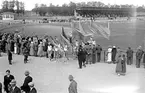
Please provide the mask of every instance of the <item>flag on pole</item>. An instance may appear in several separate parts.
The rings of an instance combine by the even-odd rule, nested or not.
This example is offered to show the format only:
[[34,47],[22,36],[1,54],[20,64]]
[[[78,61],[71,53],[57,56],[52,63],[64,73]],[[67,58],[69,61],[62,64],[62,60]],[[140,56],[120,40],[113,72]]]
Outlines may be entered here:
[[70,41],[69,41],[67,36],[64,31],[64,28],[62,26],[62,31],[61,36],[63,41],[61,41],[65,43],[62,45],[67,44],[71,51],[72,47]]
[[[99,30],[99,32],[101,35],[109,40],[110,34],[110,29],[102,26],[103,25],[99,25],[93,22],[91,28],[92,26],[94,30],[95,28],[98,32]],[[108,22],[108,26],[109,28],[109,24]]]

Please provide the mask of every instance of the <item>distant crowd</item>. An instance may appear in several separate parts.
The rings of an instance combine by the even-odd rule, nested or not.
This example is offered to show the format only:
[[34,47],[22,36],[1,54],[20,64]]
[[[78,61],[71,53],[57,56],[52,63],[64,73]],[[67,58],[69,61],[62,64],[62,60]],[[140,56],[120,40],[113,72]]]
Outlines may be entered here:
[[[120,58],[120,54],[121,56],[121,58],[126,58],[125,63],[126,61],[128,66],[129,65],[133,64],[133,55],[135,52],[136,56],[136,67],[139,68],[140,68],[140,64],[142,59],[143,59],[144,66],[145,68],[145,53],[140,45],[140,47],[138,47],[137,51],[133,51],[130,46],[125,53],[118,47],[114,46],[113,47],[109,46],[107,50],[102,49],[102,47],[101,46],[96,44],[96,41],[91,38],[86,42],[81,42],[81,44],[78,40],[74,41],[74,44],[72,45],[72,49],[70,49],[70,46],[66,44],[62,45],[61,43],[62,42],[58,40],[58,37],[45,37],[39,40],[37,36],[29,37],[23,37],[17,33],[11,34],[13,33],[2,34],[0,37],[0,55],[1,57],[1,52],[7,53],[8,55],[9,64],[12,65],[12,55],[15,54],[19,55],[22,54],[24,55],[24,63],[27,63],[28,61],[28,56],[41,57],[45,57],[50,59],[50,61],[56,60],[60,58],[64,58],[64,62],[68,61],[70,59],[69,54],[75,58],[76,59],[77,57],[79,64],[79,68],[83,68],[81,67],[84,66],[86,67],[86,64],[95,64],[96,62],[100,62],[102,59],[101,55],[102,51],[106,51],[105,52],[104,56],[105,60],[103,60],[107,63],[112,63],[116,64],[118,59]],[[58,41],[57,43],[54,41]]]

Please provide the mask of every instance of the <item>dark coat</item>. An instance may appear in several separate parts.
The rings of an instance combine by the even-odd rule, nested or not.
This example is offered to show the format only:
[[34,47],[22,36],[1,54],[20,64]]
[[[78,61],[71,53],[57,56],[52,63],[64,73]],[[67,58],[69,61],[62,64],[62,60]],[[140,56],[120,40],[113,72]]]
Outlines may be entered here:
[[128,49],[126,53],[127,54],[127,58],[133,58],[133,50],[132,49]]
[[68,89],[69,93],[77,93],[77,85],[76,81],[73,80],[70,84]]
[[126,59],[127,58],[123,57],[122,64],[122,73],[126,73]]
[[92,51],[92,55],[96,55],[97,49],[96,47],[93,47]]
[[15,44],[13,40],[11,40],[10,43],[10,49],[13,53],[14,51],[14,44]]
[[87,52],[83,49],[81,48],[79,48],[78,53],[78,59],[81,60],[85,61],[86,59]]
[[8,86],[12,79],[13,81],[14,77],[13,75],[10,75],[8,78],[7,75],[5,75],[4,78],[4,87],[5,91],[8,91]]
[[12,54],[9,50],[8,53],[8,60],[12,60]]
[[32,90],[31,89],[29,93],[37,93],[37,91],[34,87]]
[[21,87],[22,90],[28,93],[30,90],[30,86],[29,88],[28,83],[32,82],[33,79],[31,78],[33,77],[27,76],[24,81],[23,85]]
[[0,93],[2,93],[2,83],[0,83]]
[[13,89],[15,90],[11,90],[10,93],[21,93],[20,87],[19,89],[17,86]]
[[145,63],[145,52],[144,50],[143,59],[143,63]]
[[26,47],[24,47],[23,51],[23,55],[24,55],[28,56],[29,54],[29,49]]
[[144,51],[140,49],[138,49],[136,53],[136,59],[142,59],[142,54],[143,56]]
[[97,46],[97,53],[101,53],[102,49],[102,47],[101,46]]
[[112,50],[112,61],[116,61],[116,58],[117,50],[118,49],[114,48]]

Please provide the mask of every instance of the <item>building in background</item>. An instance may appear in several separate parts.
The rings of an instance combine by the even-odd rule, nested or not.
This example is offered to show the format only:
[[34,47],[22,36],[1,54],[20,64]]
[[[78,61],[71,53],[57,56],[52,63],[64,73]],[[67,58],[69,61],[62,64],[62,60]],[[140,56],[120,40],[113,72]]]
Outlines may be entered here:
[[3,12],[2,15],[2,20],[14,20],[15,18],[15,13],[9,12]]

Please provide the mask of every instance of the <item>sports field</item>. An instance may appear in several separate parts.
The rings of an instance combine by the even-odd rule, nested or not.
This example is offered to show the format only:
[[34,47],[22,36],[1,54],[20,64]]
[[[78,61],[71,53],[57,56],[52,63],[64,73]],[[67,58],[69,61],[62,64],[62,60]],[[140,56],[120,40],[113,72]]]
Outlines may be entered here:
[[[11,66],[8,64],[7,55],[3,53],[3,57],[0,57],[0,82],[3,82],[3,77],[5,74],[6,69],[10,69],[12,74],[14,75],[17,81],[17,85],[20,87],[23,83],[24,78],[24,72],[25,70],[29,70],[34,80],[36,89],[38,90],[38,93],[68,93],[68,87],[70,82],[68,80],[68,75],[72,74],[75,78],[78,84],[78,93],[144,93],[145,89],[144,87],[145,85],[144,80],[145,82],[145,71],[142,64],[141,68],[135,68],[135,62],[134,60],[134,65],[128,66],[127,67],[127,71],[126,76],[120,76],[120,77],[116,75],[115,70],[116,64],[110,64],[104,63],[102,58],[101,63],[97,63],[93,65],[87,65],[87,67],[82,69],[78,69],[78,64],[77,60],[72,60],[72,59],[67,62],[63,62],[63,60],[62,59],[55,61],[50,62],[50,60],[46,58],[33,57],[29,57],[29,61],[28,64],[24,64],[23,61],[23,56],[21,55],[13,55],[13,65]],[[111,35],[110,40],[108,40],[102,37],[96,37],[96,39],[97,43],[103,45],[101,46],[106,47],[109,45],[118,45],[122,47],[120,48],[125,48],[129,46],[130,45],[134,47],[135,48],[138,44],[142,44],[141,40],[144,36],[145,28],[145,22],[141,21],[135,21],[137,22],[127,23],[110,23],[110,25]],[[45,35],[54,36],[59,36],[61,32],[61,27],[64,26],[66,32],[71,31],[70,24],[67,23],[63,24],[58,23],[56,24],[50,24],[34,25],[23,27],[17,27],[6,29],[2,32],[12,32],[16,30],[17,29],[21,30],[20,29],[24,28],[24,31],[21,32],[21,34],[30,36],[33,35],[39,35],[39,37],[41,37]],[[103,22],[102,25],[106,25]]]
[[[111,33],[110,40],[108,40],[102,36],[102,37],[95,36],[97,44],[101,44],[104,47],[108,47],[110,45],[114,45],[119,46],[124,49],[125,47],[125,49],[129,46],[135,48],[140,45],[143,45],[144,36],[145,32],[145,21],[136,20],[138,21],[126,22],[110,22],[110,29]],[[72,31],[70,23],[55,23],[51,24],[40,24],[28,26],[16,27],[3,30],[2,32],[11,32],[16,30],[17,29],[22,30],[20,29],[24,28],[24,31],[21,31],[21,34],[23,34],[23,36],[27,36],[38,35],[40,37],[42,37],[46,35],[51,36],[59,36],[61,32],[62,26],[63,26],[66,33]],[[107,24],[105,23],[98,23],[105,26]]]

